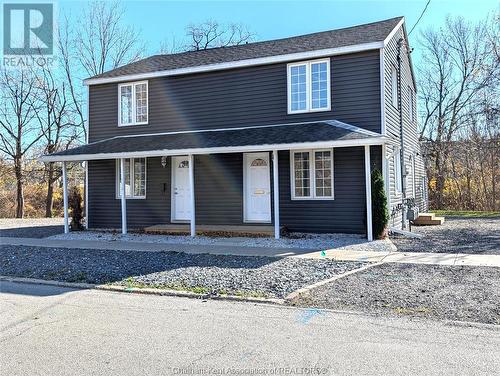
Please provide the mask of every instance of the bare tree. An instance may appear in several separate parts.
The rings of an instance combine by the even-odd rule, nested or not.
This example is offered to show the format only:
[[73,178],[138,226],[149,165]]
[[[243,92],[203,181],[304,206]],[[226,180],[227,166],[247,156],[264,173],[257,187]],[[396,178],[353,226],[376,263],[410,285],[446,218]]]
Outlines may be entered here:
[[58,29],[58,48],[60,64],[61,68],[64,73],[65,86],[67,87],[71,101],[70,105],[77,116],[79,127],[81,128],[83,136],[83,140],[87,140],[87,133],[85,117],[83,107],[85,102],[84,100],[84,96],[80,88],[82,86],[77,74],[78,70],[78,65],[74,63],[78,61],[77,54],[74,47],[74,31],[70,26],[70,22],[67,16],[65,16]]
[[141,57],[144,47],[140,42],[140,37],[139,32],[132,27],[123,25],[122,19],[124,11],[119,2],[114,2],[94,1],[89,4],[78,21],[74,35],[74,47],[78,53],[77,57],[81,65],[88,76],[92,76],[100,74],[106,71],[137,60]]
[[[447,162],[450,156],[450,147],[461,131],[468,127],[470,117],[469,111],[482,92],[495,83],[495,76],[498,75],[499,63],[498,57],[495,53],[496,45],[492,42],[498,40],[498,18],[484,20],[476,24],[468,23],[462,18],[448,18],[444,27],[438,30],[431,28],[421,34],[421,45],[423,56],[419,71],[421,80],[420,85],[420,98],[423,105],[421,113],[422,117],[420,136],[422,140],[426,140],[429,144],[432,165],[429,171],[434,175],[428,178],[435,181],[434,202],[438,209],[443,206],[443,194],[449,171]],[[496,36],[491,35],[492,30]]]
[[203,50],[216,47],[224,47],[243,44],[254,40],[255,34],[250,31],[247,27],[242,24],[236,23],[231,23],[227,25],[224,25],[214,20],[208,20],[198,24],[191,24],[186,27],[186,35],[189,40],[184,47],[184,50],[193,51]]
[[[71,105],[72,103],[67,88],[68,86],[66,82],[54,76],[53,70],[49,69],[45,66],[41,66],[37,71],[38,100],[40,104],[35,114],[36,114],[42,134],[41,142],[43,142],[44,153],[48,154],[69,148],[75,140],[81,139],[83,127],[80,126],[79,114]],[[45,163],[47,190],[45,209],[45,217],[52,217],[53,203],[54,183],[61,177],[61,172],[54,163]]]
[[16,218],[23,218],[24,214],[24,172],[23,165],[26,154],[36,145],[43,135],[40,129],[34,120],[38,110],[36,100],[36,77],[29,70],[2,70],[0,80],[0,94],[1,98],[0,105],[0,151],[13,161],[15,178],[16,178]]

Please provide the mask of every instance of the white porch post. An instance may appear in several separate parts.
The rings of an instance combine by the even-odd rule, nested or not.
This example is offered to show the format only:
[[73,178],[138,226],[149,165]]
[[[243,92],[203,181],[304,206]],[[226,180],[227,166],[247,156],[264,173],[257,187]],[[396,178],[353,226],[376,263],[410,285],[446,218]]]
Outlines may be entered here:
[[121,157],[120,162],[120,174],[121,180],[120,184],[121,198],[121,206],[122,226],[122,234],[127,234],[127,223],[126,200],[126,195],[125,172],[125,159]]
[[371,188],[371,179],[370,156],[370,146],[365,144],[365,176],[366,196],[367,226],[367,238],[369,241],[373,241],[372,222],[372,211]]
[[278,158],[278,151],[273,149],[273,190],[274,212],[274,228],[275,238],[278,239],[280,238],[280,227],[279,204],[279,181]]
[[63,192],[64,214],[64,233],[69,233],[68,209],[68,197],[67,176],[67,168],[66,163],[68,162],[63,162],[62,165],[62,170],[63,188]]
[[191,215],[190,224],[190,233],[193,238],[196,234],[195,213],[195,202],[194,179],[194,159],[192,154],[190,154],[189,157],[189,174],[190,196]]

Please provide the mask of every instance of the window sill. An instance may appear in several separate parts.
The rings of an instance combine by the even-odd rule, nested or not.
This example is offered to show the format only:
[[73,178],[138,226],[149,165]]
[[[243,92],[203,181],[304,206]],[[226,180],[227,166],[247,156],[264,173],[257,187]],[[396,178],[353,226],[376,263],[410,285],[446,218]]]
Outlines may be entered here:
[[331,107],[327,107],[329,108],[312,109],[304,110],[300,110],[294,111],[288,110],[287,114],[289,115],[306,113],[323,112],[331,111]]
[[294,201],[333,201],[334,199],[334,197],[291,197],[291,200]]
[[[145,200],[146,198],[146,196],[135,196],[131,197],[130,196],[126,197],[126,200]],[[118,196],[114,198],[118,199],[116,200],[121,200],[121,197]]]
[[149,125],[149,123],[147,122],[143,123],[139,123],[123,124],[118,124],[118,127],[123,127],[140,126]]

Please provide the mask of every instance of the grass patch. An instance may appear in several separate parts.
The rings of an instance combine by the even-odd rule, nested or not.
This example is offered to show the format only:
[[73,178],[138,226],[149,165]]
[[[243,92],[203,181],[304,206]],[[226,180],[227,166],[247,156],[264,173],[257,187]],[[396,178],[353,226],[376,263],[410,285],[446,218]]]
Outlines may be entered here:
[[[208,287],[200,286],[189,286],[178,284],[147,284],[140,282],[135,281],[132,277],[129,277],[118,284],[124,286],[127,288],[137,288],[141,289],[145,288],[158,289],[172,290],[179,291],[185,291],[203,295],[203,294],[207,294],[212,291]],[[111,283],[112,285],[116,285],[115,283]]]
[[234,296],[245,297],[266,298],[269,296],[265,293],[260,291],[250,291],[240,290],[234,291],[223,289],[215,290],[205,286],[189,286],[181,284],[146,284],[141,282],[135,281],[133,277],[129,277],[118,283],[108,283],[108,285],[118,285],[123,286],[128,289],[135,288],[141,289],[146,288],[191,292],[196,294],[205,295],[210,293],[214,293],[218,295]]
[[431,312],[431,309],[426,307],[406,308],[408,307],[396,307],[392,310],[397,314],[403,315],[422,314],[427,314]]
[[444,210],[431,210],[431,212],[436,214],[438,216],[463,217],[470,218],[500,218],[500,211],[466,211]]

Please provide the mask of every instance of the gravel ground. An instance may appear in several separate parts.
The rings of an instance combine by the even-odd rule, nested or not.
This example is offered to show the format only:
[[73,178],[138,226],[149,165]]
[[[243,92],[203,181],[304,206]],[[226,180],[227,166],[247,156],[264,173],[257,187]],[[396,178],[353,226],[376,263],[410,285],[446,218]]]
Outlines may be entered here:
[[495,254],[500,255],[500,218],[447,218],[443,225],[437,226],[413,226],[411,230],[425,236],[421,239],[413,239],[398,237],[391,237],[391,239],[398,249],[398,251],[409,252],[463,253],[474,254]]
[[201,254],[196,255],[172,252],[154,252],[75,250],[34,247],[0,246],[0,275],[47,279],[60,281],[94,283],[98,284],[109,283],[127,286],[163,287],[188,290],[206,293],[226,293],[230,294],[282,298],[295,290],[319,281],[365,265],[361,262],[339,262],[332,260],[316,260],[297,258],[250,257]]
[[32,219],[26,218],[22,219],[10,218],[0,218],[0,237],[16,237],[39,238],[43,238],[54,235],[59,234],[64,232],[63,222],[63,218],[36,218]]
[[247,237],[216,237],[198,236],[194,237],[179,235],[164,235],[136,234],[132,233],[125,235],[111,232],[83,231],[51,236],[51,239],[76,240],[125,241],[173,244],[212,245],[229,245],[255,247],[276,248],[291,248],[314,249],[320,250],[329,249],[345,249],[361,251],[367,250],[374,251],[391,251],[391,245],[388,241],[380,240],[372,242],[368,242],[363,236],[350,234],[315,234],[293,233],[288,237],[283,237],[280,239],[276,239],[269,237],[261,237],[257,238]]
[[347,310],[362,311],[381,314],[404,315],[464,321],[471,321],[494,324],[500,324],[500,269],[491,267],[449,266],[418,265],[412,264],[391,264],[373,267],[312,290],[309,294],[295,299],[291,304],[295,305]]

